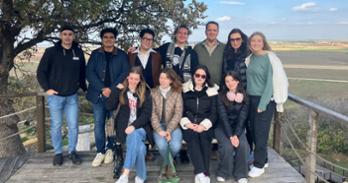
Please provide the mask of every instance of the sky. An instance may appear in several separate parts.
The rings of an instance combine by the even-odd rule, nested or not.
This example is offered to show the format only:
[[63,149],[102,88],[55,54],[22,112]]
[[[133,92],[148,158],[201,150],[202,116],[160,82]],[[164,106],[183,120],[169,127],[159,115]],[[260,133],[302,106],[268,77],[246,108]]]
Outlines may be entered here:
[[[276,0],[272,1],[256,0],[199,0],[206,4],[208,8],[204,15],[208,16],[202,21],[206,22],[211,20],[219,22],[220,28],[218,39],[223,42],[227,41],[228,33],[234,28],[239,28],[248,35],[256,31],[260,31],[264,33],[269,40],[280,41],[304,41],[321,40],[348,41],[348,0],[315,0],[311,1],[299,0]],[[201,41],[204,37],[204,26],[199,26],[199,28],[194,30],[189,39],[190,42]]]

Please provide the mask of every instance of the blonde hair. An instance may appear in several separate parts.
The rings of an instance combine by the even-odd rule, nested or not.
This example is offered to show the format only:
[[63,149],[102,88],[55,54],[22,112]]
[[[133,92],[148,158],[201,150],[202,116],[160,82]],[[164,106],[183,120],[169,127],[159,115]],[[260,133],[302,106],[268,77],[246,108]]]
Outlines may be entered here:
[[251,34],[250,38],[249,36],[248,45],[248,46],[251,51],[251,41],[254,36],[260,36],[262,38],[263,42],[264,45],[262,49],[265,50],[270,51],[272,50],[270,46],[267,41],[266,37],[265,36],[262,32],[253,32],[255,33]]

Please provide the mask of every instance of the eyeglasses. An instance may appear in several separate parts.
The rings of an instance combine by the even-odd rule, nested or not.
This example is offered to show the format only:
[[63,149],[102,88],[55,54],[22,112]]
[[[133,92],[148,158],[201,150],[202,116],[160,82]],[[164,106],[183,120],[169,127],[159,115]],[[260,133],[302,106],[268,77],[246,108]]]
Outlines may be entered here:
[[72,33],[62,33],[63,36],[72,36],[74,34]]
[[202,75],[197,73],[195,74],[194,75],[195,78],[199,78],[206,79],[206,75],[202,74]]
[[230,38],[230,42],[238,42],[242,40],[242,38]]
[[149,38],[143,37],[142,40],[151,42],[152,41],[154,40],[151,38]]
[[115,39],[115,37],[113,36],[103,36],[103,39]]

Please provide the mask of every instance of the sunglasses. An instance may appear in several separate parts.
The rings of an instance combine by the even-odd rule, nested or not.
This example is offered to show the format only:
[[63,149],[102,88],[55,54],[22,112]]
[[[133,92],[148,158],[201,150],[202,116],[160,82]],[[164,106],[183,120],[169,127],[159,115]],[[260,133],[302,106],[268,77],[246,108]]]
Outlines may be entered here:
[[202,74],[202,75],[197,73],[195,74],[194,75],[195,78],[199,78],[206,79],[206,75]]
[[230,41],[233,42],[238,42],[242,40],[242,38],[230,38]]

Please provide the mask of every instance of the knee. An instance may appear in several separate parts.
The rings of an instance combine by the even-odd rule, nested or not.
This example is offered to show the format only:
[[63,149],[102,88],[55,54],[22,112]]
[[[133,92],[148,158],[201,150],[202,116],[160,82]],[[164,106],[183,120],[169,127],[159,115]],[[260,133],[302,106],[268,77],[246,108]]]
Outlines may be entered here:
[[181,147],[181,141],[180,143],[176,143],[170,144],[171,150],[174,155],[178,153],[180,151]]
[[229,154],[233,155],[234,151],[235,151],[233,146],[230,144],[224,144],[220,146],[220,152],[223,152],[225,154]]

